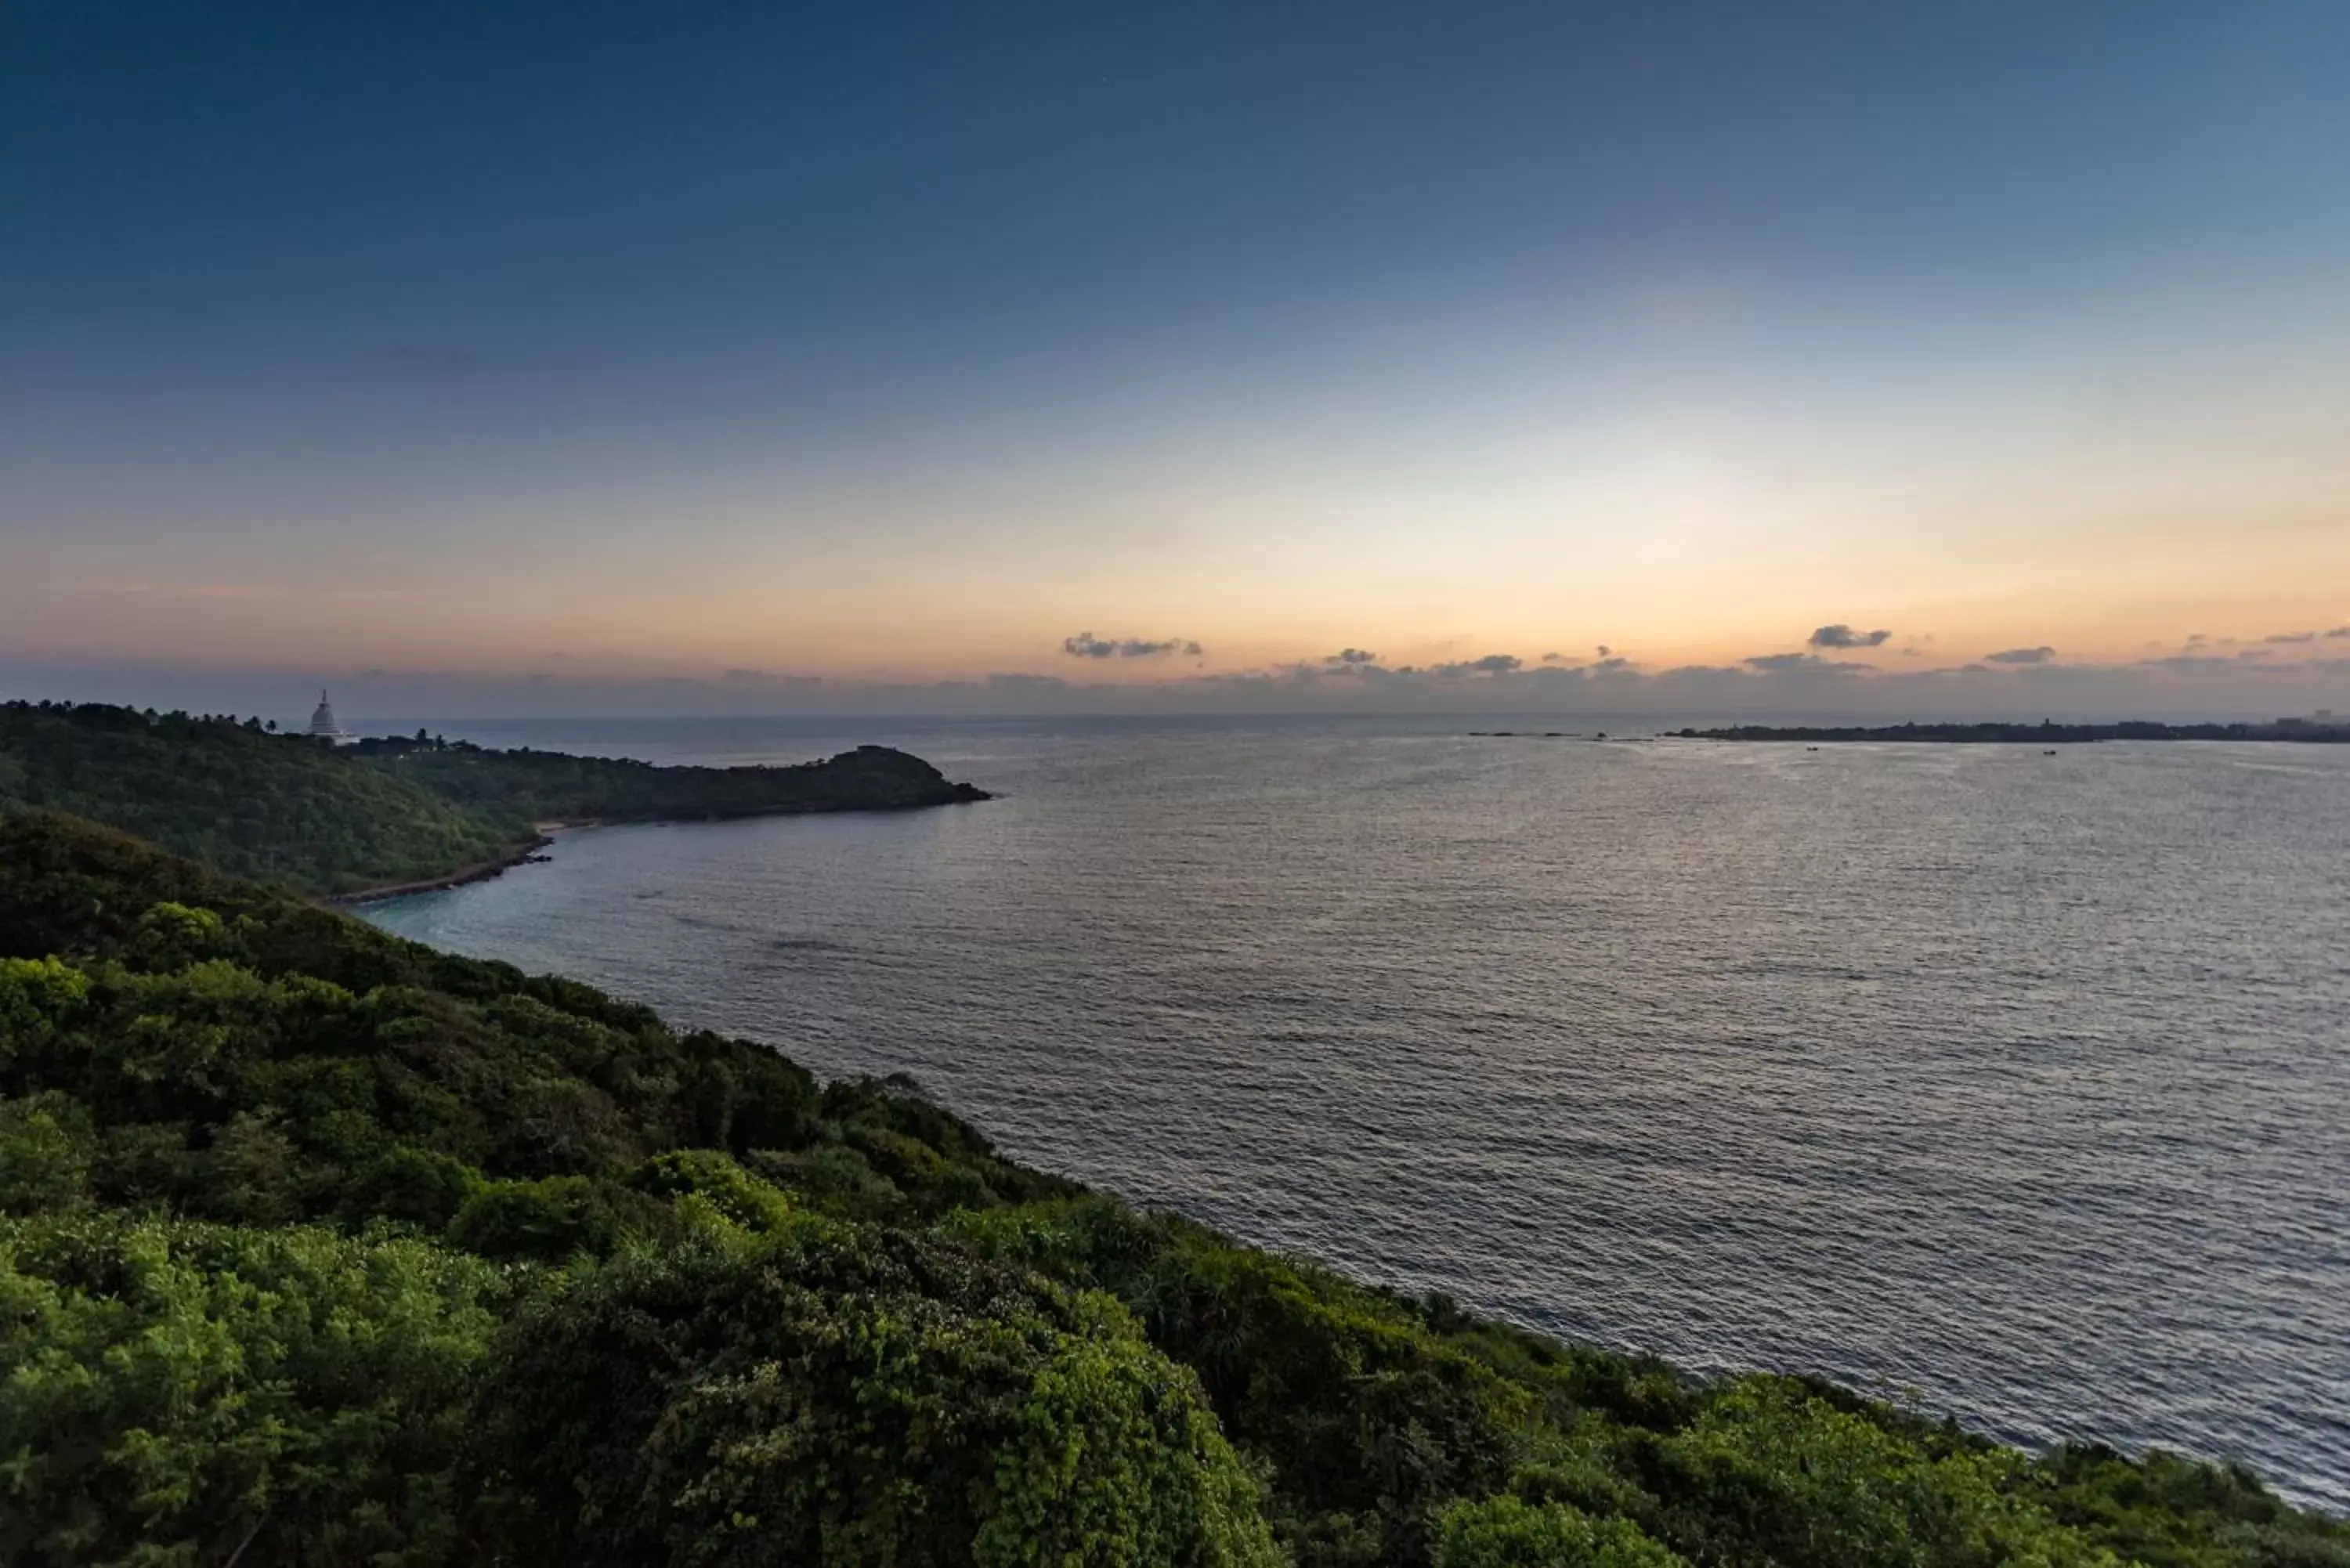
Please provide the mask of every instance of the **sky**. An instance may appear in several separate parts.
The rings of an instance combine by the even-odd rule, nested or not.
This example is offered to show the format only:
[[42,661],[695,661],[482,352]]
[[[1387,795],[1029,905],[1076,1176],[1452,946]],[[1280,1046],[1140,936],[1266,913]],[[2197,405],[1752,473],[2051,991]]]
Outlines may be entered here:
[[0,693],[286,708],[328,683],[349,712],[1374,710],[2243,714],[2350,705],[2350,6],[2340,0],[1708,4],[857,5],[16,0],[0,13]]

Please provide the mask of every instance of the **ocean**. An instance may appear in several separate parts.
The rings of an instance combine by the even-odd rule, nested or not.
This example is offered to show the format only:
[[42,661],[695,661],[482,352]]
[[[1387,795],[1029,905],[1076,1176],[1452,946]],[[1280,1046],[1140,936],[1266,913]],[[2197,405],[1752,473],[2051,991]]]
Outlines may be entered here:
[[1003,798],[940,811],[598,828],[561,835],[551,861],[463,888],[369,906],[369,919],[436,946],[585,979],[694,1025],[766,1041],[824,1075],[906,1073],[1022,1159],[1375,1280],[1564,1335],[1654,1352],[1691,1367],[1813,1371],[2033,1447],[2068,1436],[2242,1460],[2296,1501],[2350,1511],[2350,747],[2183,743],[1968,747],[1469,737],[1471,727],[1655,732],[1654,722],[1420,719],[1319,721],[474,722],[437,726],[480,741],[686,762],[799,761],[868,741],[905,746]]

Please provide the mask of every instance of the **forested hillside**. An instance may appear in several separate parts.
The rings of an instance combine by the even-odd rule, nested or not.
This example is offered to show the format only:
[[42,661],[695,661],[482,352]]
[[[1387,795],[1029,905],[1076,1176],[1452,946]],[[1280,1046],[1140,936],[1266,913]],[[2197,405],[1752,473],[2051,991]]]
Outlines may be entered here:
[[257,721],[147,711],[100,704],[0,703],[0,814],[43,806],[105,822],[232,873],[321,897],[443,878],[515,857],[538,841],[538,822],[723,816],[784,812],[910,808],[986,799],[984,791],[948,781],[925,761],[888,748],[866,746],[826,761],[785,767],[692,768],[529,751],[503,752],[428,739],[371,740],[348,748],[265,730]]
[[436,877],[500,857],[535,837],[527,825],[460,807],[397,775],[355,763],[326,742],[265,732],[257,721],[140,711],[98,704],[32,703],[0,703],[0,813],[43,806],[102,821],[230,872],[320,896]]
[[574,983],[441,954],[71,818],[33,811],[0,823],[0,1562],[512,1563],[1241,1564],[1949,1565],[2143,1562],[2167,1568],[2350,1566],[2344,1527],[2289,1510],[2241,1471],[2074,1448],[2037,1459],[1824,1386],[1766,1376],[1700,1383],[1657,1362],[1554,1342],[1370,1289],[1022,1168],[901,1082],[823,1084],[759,1044],[670,1030],[650,1012]]
[[970,784],[951,783],[928,763],[895,749],[868,745],[821,762],[791,765],[719,768],[652,764],[631,759],[602,758],[527,749],[495,750],[418,737],[363,741],[352,750],[358,758],[456,804],[508,822],[724,817],[773,813],[907,808],[984,800],[988,795]]

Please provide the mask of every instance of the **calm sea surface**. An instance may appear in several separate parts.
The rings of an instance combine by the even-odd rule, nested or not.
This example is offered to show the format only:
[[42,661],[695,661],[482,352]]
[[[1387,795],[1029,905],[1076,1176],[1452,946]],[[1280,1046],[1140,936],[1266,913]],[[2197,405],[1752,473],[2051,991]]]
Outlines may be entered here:
[[465,725],[474,738],[683,761],[796,761],[869,739],[904,745],[1006,798],[939,812],[606,828],[564,836],[548,866],[368,911],[402,935],[598,982],[672,1019],[766,1040],[826,1075],[905,1071],[1020,1158],[1399,1287],[1434,1289],[1530,1325],[1712,1367],[1798,1368],[1888,1390],[2027,1445],[2074,1435],[2243,1459],[2302,1501],[2350,1510],[2350,748],[2212,744],[1828,747],[1468,739],[1463,723],[898,722]]

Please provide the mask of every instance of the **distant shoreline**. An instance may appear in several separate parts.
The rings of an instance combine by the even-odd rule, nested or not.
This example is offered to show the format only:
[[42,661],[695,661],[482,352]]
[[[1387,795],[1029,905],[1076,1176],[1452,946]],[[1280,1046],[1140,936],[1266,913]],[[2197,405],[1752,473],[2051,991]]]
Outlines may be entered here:
[[1689,728],[1666,732],[1659,738],[1753,742],[1921,742],[1952,743],[2082,744],[2110,741],[2249,741],[2310,743],[2350,743],[2350,722],[2336,722],[2328,715],[2308,720],[2291,719],[2262,723],[2244,722],[2181,724],[2140,721],[2108,723],[1915,723],[1873,726],[1742,726],[1702,730]]
[[946,803],[898,803],[866,805],[784,805],[691,813],[617,814],[603,816],[543,820],[533,825],[537,836],[496,856],[437,876],[328,895],[319,901],[331,908],[348,908],[411,895],[445,890],[494,878],[510,869],[545,858],[540,852],[554,846],[552,835],[604,826],[736,821],[766,816],[834,815],[860,812],[892,813],[932,809],[935,804],[971,804],[997,798],[994,794],[968,784],[958,784],[956,797]]

